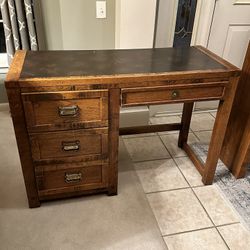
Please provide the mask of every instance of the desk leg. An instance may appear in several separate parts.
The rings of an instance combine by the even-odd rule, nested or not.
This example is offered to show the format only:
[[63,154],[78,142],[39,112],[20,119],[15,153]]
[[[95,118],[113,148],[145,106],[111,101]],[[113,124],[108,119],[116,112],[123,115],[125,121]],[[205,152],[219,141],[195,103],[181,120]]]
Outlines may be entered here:
[[181,129],[179,135],[178,146],[181,148],[183,148],[184,143],[186,143],[187,142],[189,130],[191,119],[193,108],[194,102],[190,102],[192,103],[184,103],[182,115],[181,125]]
[[108,195],[115,195],[117,194],[118,174],[118,158],[119,136],[119,123],[120,101],[120,89],[110,89],[109,92],[109,159],[108,186]]
[[229,81],[229,85],[226,87],[224,97],[224,101],[222,100],[220,101],[214,126],[210,143],[207,158],[204,169],[204,174],[203,172],[202,180],[205,185],[209,185],[213,183],[213,180],[217,164],[220,154],[226,130],[229,117],[237,86],[238,82],[238,77],[232,77]]

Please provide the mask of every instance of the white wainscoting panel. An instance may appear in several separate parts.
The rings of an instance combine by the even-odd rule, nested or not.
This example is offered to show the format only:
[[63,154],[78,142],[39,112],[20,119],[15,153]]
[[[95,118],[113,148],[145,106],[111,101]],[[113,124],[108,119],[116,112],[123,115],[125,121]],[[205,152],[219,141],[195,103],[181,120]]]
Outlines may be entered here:
[[224,58],[232,63],[237,66],[241,68],[244,60],[244,56],[246,52],[250,37],[250,24],[245,24],[243,25],[230,25],[228,30],[227,37],[223,54],[223,58]]

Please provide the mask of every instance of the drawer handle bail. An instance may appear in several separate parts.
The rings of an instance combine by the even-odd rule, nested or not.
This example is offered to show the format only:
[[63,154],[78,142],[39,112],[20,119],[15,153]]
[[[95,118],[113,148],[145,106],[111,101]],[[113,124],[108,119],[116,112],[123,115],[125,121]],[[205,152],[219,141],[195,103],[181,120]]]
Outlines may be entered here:
[[172,98],[178,98],[179,96],[179,91],[178,90],[174,90],[173,92],[172,90]]
[[63,117],[66,116],[77,116],[79,112],[79,107],[76,105],[71,105],[73,106],[62,107],[58,107],[59,116]]
[[73,183],[80,182],[82,179],[82,173],[80,172],[78,173],[72,173],[68,174],[70,173],[65,173],[65,182],[68,183]]
[[62,150],[67,151],[78,151],[80,148],[80,141],[76,140],[78,141],[69,141],[67,142],[63,141],[62,144]]

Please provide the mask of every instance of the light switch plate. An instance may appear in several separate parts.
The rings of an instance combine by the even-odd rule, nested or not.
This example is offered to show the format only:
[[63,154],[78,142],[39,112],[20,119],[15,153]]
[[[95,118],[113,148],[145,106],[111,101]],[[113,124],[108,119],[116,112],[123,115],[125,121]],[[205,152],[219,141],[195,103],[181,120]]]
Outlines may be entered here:
[[96,18],[106,18],[106,1],[96,1]]

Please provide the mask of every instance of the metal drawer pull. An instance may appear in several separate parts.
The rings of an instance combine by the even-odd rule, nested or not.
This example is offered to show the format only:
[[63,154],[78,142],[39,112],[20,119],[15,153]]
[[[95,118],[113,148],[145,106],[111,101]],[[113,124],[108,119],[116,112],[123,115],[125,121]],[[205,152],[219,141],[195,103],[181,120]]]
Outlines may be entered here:
[[77,105],[71,105],[73,106],[63,107],[58,107],[58,111],[60,116],[77,116],[79,111],[79,109]]
[[178,90],[174,90],[173,92],[172,90],[172,98],[178,98],[179,96],[179,91]]
[[73,183],[80,182],[82,179],[82,173],[78,172],[80,173],[70,173],[72,174],[65,173],[65,182],[68,183]]
[[80,141],[76,140],[78,141],[76,141],[62,142],[62,150],[67,151],[78,151],[80,148]]

